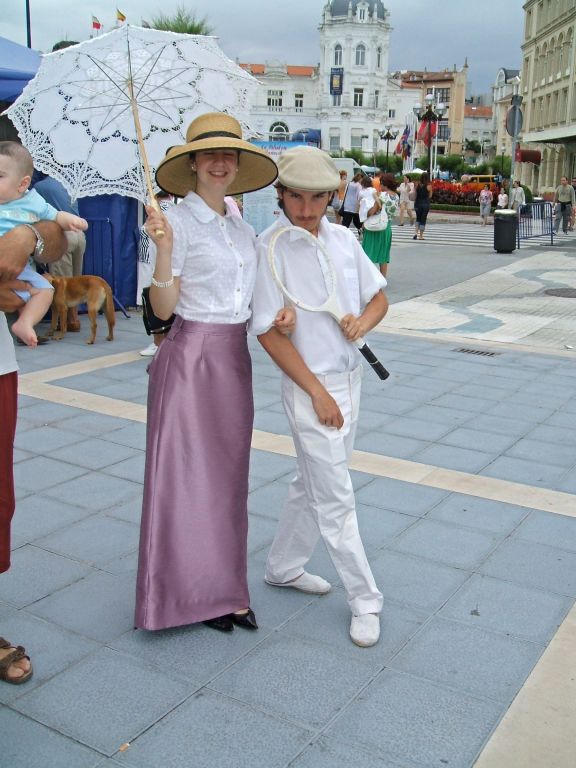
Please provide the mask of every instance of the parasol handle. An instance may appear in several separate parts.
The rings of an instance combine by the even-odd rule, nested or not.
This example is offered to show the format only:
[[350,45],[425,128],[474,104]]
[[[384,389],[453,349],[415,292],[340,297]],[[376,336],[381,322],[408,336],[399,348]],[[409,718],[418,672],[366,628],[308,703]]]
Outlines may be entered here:
[[[134,94],[132,78],[128,81],[131,105],[134,123],[136,131],[139,149],[144,171],[144,175],[151,206],[158,212],[162,212],[154,193],[150,169],[143,139],[137,103]],[[154,231],[158,238],[162,238],[165,234],[163,230],[158,229]]]

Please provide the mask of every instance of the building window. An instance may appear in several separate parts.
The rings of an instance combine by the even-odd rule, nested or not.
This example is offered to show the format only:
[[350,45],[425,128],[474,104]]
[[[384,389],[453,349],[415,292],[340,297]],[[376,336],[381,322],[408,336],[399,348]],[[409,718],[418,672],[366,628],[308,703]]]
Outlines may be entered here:
[[300,112],[304,111],[303,110],[304,93],[296,93],[295,96],[295,111]]
[[332,97],[332,106],[339,107],[341,106],[341,94],[333,94]]
[[283,92],[280,90],[268,90],[267,97],[267,104],[268,108],[272,111],[282,111],[282,102]]
[[271,140],[287,140],[289,132],[288,124],[278,121],[272,124],[269,129],[269,135]]
[[330,130],[329,143],[329,147],[330,151],[335,152],[339,152],[341,148],[340,137],[340,129],[331,128]]
[[357,149],[362,150],[363,134],[361,129],[353,129],[351,135],[351,149]]
[[442,121],[438,123],[438,131],[437,133],[439,141],[449,141],[450,137],[450,131],[449,126],[447,122]]
[[396,110],[394,109],[389,109],[388,112],[388,117],[392,119],[395,119],[396,115]]
[[433,87],[427,89],[427,94],[431,94],[435,96],[437,104],[438,103],[450,104],[450,88],[437,88]]
[[365,66],[366,60],[366,49],[363,44],[359,44],[356,48],[355,53],[355,64],[358,66]]
[[379,90],[375,90],[374,95],[374,108],[377,109],[378,109],[379,105]]
[[380,46],[377,48],[376,55],[376,65],[377,69],[380,69],[382,65],[382,49]]
[[361,88],[355,88],[354,91],[354,97],[353,95],[354,100],[353,103],[354,107],[362,107],[363,105],[363,96],[364,90]]
[[362,22],[366,21],[366,9],[364,8],[358,8],[358,20]]
[[334,66],[342,66],[342,46],[339,44],[337,44],[334,49]]

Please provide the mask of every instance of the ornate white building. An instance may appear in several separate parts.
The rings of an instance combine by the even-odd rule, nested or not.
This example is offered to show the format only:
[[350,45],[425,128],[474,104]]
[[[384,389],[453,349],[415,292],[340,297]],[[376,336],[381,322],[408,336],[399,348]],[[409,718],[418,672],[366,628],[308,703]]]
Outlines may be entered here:
[[[412,108],[420,95],[405,87],[400,79],[391,80],[388,71],[391,29],[388,12],[381,0],[329,0],[324,6],[320,28],[320,63],[316,66],[287,65],[278,61],[240,64],[255,75],[261,84],[252,112],[253,126],[269,139],[294,137],[320,143],[323,149],[334,153],[357,148],[368,154],[386,150],[386,142],[379,138],[386,125],[401,135],[406,124],[412,122]],[[389,141],[390,154],[394,152],[397,144]]]

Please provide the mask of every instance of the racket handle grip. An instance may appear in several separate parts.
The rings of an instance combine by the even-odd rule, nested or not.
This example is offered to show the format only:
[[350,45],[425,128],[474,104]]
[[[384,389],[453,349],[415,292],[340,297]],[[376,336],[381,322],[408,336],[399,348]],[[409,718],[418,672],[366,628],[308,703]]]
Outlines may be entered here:
[[358,339],[358,348],[360,352],[376,373],[381,380],[385,380],[389,377],[389,373],[386,369],[374,354],[368,345],[363,339]]

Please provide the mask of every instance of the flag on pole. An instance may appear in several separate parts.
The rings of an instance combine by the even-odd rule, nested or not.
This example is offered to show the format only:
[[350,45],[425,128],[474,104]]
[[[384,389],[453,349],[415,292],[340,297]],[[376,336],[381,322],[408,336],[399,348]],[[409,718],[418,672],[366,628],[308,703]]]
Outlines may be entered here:
[[437,132],[437,121],[428,119],[425,116],[421,123],[421,125],[417,135],[417,139],[423,141],[426,147],[429,147]]
[[406,125],[402,135],[399,140],[395,150],[395,154],[404,156],[405,147],[406,147],[410,133],[410,129],[408,125]]
[[92,28],[98,30],[100,30],[102,26],[101,23],[98,18],[93,15],[92,16]]
[[126,20],[126,16],[118,9],[116,9],[117,19],[118,21],[122,23],[123,22]]

